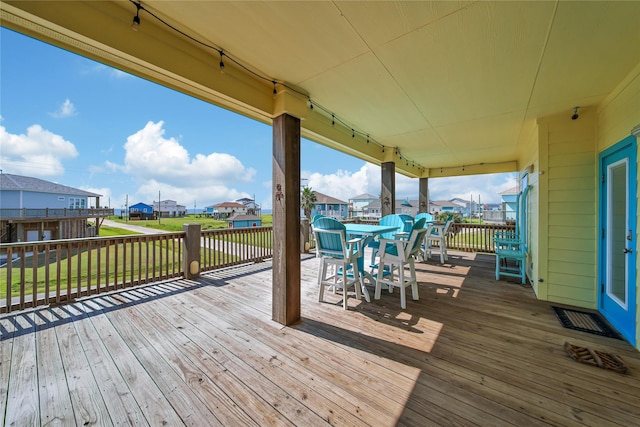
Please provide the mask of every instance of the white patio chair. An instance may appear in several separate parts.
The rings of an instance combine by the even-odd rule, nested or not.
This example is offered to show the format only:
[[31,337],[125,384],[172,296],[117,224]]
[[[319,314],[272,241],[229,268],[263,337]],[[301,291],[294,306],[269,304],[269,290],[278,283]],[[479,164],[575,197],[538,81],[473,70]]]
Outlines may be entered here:
[[333,287],[335,293],[336,288],[342,289],[343,295],[343,308],[347,309],[348,288],[352,285],[355,289],[356,299],[361,299],[362,278],[358,268],[357,259],[360,255],[362,237],[346,241],[346,232],[344,224],[333,218],[323,217],[314,221],[313,231],[316,242],[317,256],[321,258],[318,275],[319,295],[318,301],[323,302],[325,286]]
[[438,251],[440,255],[440,261],[443,265],[448,259],[447,248],[447,244],[446,240],[453,222],[453,218],[449,218],[443,227],[432,224],[428,225],[428,230],[425,234],[422,251],[424,260],[429,259],[433,251]]
[[[380,239],[380,245],[378,271],[376,276],[375,299],[380,298],[382,284],[388,285],[390,294],[395,286],[400,288],[400,301],[402,309],[406,309],[406,294],[405,287],[411,286],[413,300],[418,300],[419,296],[415,268],[415,258],[418,256],[423,239],[427,229],[423,228],[426,220],[420,219],[414,225],[408,239]],[[409,268],[409,276],[407,279],[405,269],[408,264]]]

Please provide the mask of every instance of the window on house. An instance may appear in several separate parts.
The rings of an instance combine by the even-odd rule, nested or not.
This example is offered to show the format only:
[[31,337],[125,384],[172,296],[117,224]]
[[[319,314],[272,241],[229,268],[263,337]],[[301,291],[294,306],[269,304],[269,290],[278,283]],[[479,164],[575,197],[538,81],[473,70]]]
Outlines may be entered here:
[[69,197],[69,201],[68,206],[69,209],[84,209],[86,206],[86,200],[83,198],[79,198]]

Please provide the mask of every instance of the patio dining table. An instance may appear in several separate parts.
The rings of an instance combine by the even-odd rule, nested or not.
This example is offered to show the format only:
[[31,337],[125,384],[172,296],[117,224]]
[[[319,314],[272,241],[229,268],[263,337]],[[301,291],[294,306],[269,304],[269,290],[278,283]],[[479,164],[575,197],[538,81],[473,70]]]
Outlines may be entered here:
[[370,284],[375,284],[375,278],[368,272],[364,268],[364,248],[378,235],[398,230],[398,227],[363,224],[353,224],[347,223],[345,226],[347,235],[351,237],[363,237],[362,248],[359,256],[357,260],[359,273],[362,277],[362,291],[367,302],[370,302],[370,297],[368,291],[364,285],[364,279],[368,279]]

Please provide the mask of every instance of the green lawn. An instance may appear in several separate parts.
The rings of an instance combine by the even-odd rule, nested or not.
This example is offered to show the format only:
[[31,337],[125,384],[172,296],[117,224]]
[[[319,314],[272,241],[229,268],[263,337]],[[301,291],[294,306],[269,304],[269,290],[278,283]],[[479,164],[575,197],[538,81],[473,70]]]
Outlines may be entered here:
[[[201,224],[201,229],[204,230],[227,229],[228,225],[226,221],[222,220],[216,220],[211,218],[207,218],[201,215],[189,215],[182,218],[162,218],[158,220],[127,221],[118,217],[111,217],[108,219],[121,223],[129,223],[133,225],[171,232],[179,232],[183,230],[183,225],[190,223],[197,223]],[[261,216],[263,226],[272,226],[272,214]]]

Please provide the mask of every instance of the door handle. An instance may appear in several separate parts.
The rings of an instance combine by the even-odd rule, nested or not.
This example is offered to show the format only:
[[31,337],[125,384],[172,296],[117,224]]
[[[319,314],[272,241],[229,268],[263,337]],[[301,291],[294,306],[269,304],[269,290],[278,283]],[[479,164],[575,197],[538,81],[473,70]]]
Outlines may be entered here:
[[623,254],[624,252],[624,254],[631,253],[634,251],[632,249],[624,248]]

